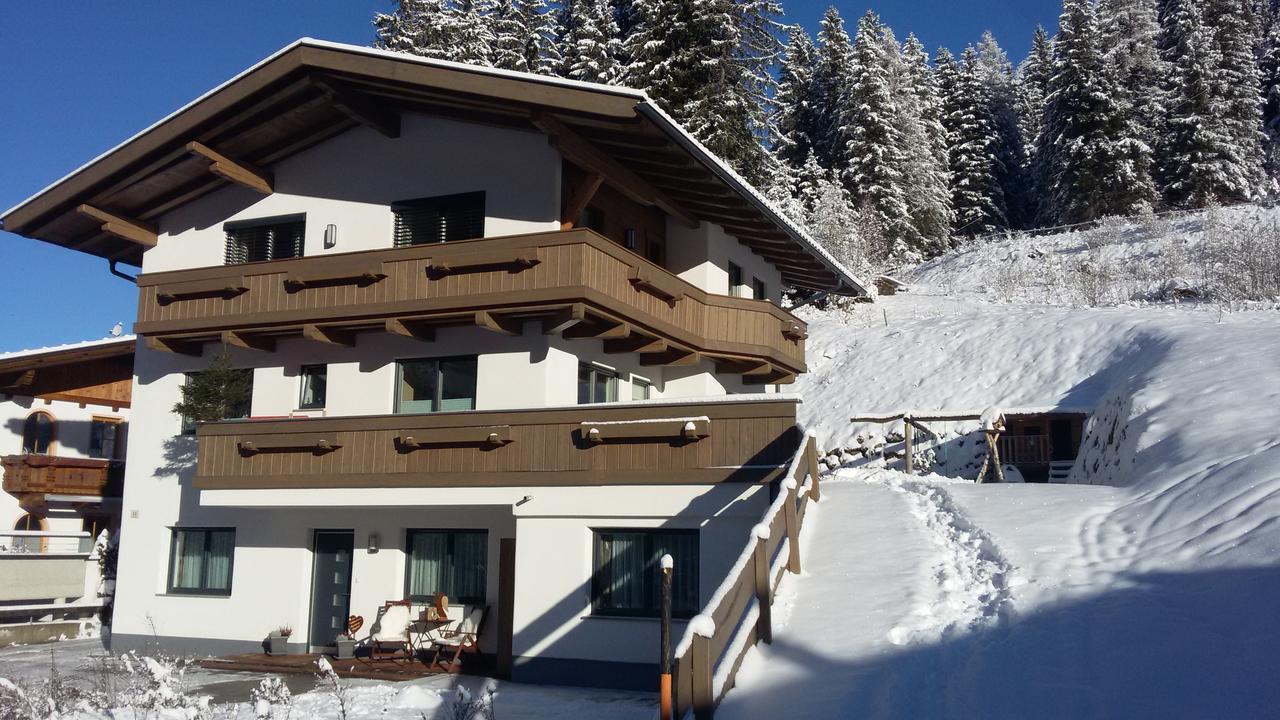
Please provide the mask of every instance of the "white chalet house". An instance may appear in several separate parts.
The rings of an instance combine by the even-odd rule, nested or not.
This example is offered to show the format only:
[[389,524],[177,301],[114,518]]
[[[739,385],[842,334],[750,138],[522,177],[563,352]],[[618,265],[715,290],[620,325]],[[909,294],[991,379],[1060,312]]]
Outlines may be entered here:
[[[259,651],[272,629],[290,624],[292,651],[327,651],[352,614],[363,617],[362,642],[388,600],[430,604],[437,593],[484,611],[475,663],[519,681],[654,688],[658,649],[657,558],[675,556],[675,615],[686,620],[703,605],[728,570],[803,438],[795,423],[796,397],[778,392],[804,370],[805,325],[779,305],[784,287],[842,294],[866,294],[855,278],[639,92],[305,39],[290,45],[8,211],[3,226],[12,232],[140,267],[137,351],[113,648],[141,647],[155,635],[169,652],[227,654]],[[243,417],[194,427],[171,411],[189,374],[201,371],[223,346],[252,379],[252,400]]]

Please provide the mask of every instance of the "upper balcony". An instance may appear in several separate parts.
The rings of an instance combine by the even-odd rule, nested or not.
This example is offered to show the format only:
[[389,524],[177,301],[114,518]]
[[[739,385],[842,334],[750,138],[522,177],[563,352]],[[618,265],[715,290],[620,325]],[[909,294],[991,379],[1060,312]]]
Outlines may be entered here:
[[118,497],[121,493],[123,473],[123,463],[101,459],[73,458],[36,454],[25,454],[1,457],[0,464],[3,468],[3,490],[18,499],[24,508],[38,507],[46,504],[50,496],[85,499],[90,498]]
[[711,359],[722,373],[740,373],[747,383],[786,383],[804,370],[805,323],[770,302],[710,294],[589,229],[570,230],[147,274],[139,277],[140,301],[136,331],[151,347],[196,355],[208,341],[270,352],[279,337],[301,336],[321,342],[354,346],[358,333],[385,332],[431,340],[439,326],[477,326],[508,335],[520,335],[526,320],[541,319],[543,333],[562,333],[566,338],[601,339],[606,353],[639,353],[644,365],[683,365]]

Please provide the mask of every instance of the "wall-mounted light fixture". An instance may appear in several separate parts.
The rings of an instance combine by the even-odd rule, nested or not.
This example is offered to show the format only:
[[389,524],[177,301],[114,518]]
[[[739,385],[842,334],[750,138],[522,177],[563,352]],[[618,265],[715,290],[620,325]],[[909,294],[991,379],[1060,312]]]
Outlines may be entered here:
[[515,506],[519,507],[533,500],[533,495],[524,495],[520,500],[515,503]]
[[334,224],[328,224],[325,229],[323,243],[323,247],[326,249],[331,249],[337,245],[337,226]]
[[379,551],[380,545],[380,535],[377,533],[369,533],[367,541],[367,546],[369,554],[375,554]]
[[637,236],[635,228],[627,228],[625,231],[625,245],[628,249],[635,250],[637,246]]

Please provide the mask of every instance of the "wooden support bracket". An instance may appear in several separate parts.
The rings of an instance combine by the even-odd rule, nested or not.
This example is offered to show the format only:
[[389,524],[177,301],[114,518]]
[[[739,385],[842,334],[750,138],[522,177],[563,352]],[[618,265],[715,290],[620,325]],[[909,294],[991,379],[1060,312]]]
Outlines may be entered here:
[[228,346],[270,352],[276,351],[276,337],[235,331],[225,331],[221,333],[221,342]]
[[520,336],[523,329],[523,321],[516,318],[498,316],[489,311],[481,310],[474,313],[474,322],[476,326],[501,334],[509,336]]
[[510,426],[484,426],[480,427],[443,428],[428,429],[424,428],[400,431],[396,439],[397,446],[403,451],[412,451],[435,446],[466,445],[477,445],[491,447],[501,447],[513,442],[510,431]]
[[242,456],[251,456],[262,452],[281,451],[305,451],[317,454],[324,454],[335,451],[343,446],[331,437],[318,437],[313,434],[299,433],[292,434],[264,435],[238,441],[237,447]]
[[633,353],[640,353],[653,354],[666,352],[669,348],[665,340],[634,333],[627,338],[609,339],[604,342],[604,352],[608,354]]
[[176,338],[167,338],[152,336],[145,336],[144,341],[145,346],[153,350],[185,355],[199,358],[203,353],[203,342]]
[[209,169],[212,173],[232,182],[266,195],[273,194],[273,181],[271,173],[247,163],[236,161],[197,141],[191,141],[185,147],[189,153],[200,156],[210,161]]
[[303,325],[302,333],[305,338],[322,343],[352,347],[356,346],[356,335],[354,331],[330,326],[322,326],[311,324]]
[[155,226],[141,221],[126,218],[103,210],[89,204],[81,204],[76,209],[78,214],[83,215],[101,223],[100,230],[105,233],[134,243],[147,248],[154,247],[158,241],[158,231]]
[[586,322],[578,324],[564,331],[563,336],[568,339],[599,339],[603,340],[627,338],[631,335],[631,327],[628,323],[619,321],[600,321],[598,322]]
[[542,325],[544,334],[548,335],[559,334],[577,325],[586,319],[586,309],[584,304],[578,303],[561,310],[550,317],[544,319]]
[[425,341],[434,341],[436,337],[436,327],[424,320],[411,318],[388,318],[384,325],[386,332],[393,334]]
[[640,355],[640,362],[642,366],[688,366],[695,365],[703,359],[700,354],[692,350],[680,348],[669,348],[668,350],[658,353],[648,353]]
[[561,212],[561,229],[566,230],[574,228],[581,214],[592,200],[605,179],[599,172],[587,172],[571,185],[572,190],[564,199]]

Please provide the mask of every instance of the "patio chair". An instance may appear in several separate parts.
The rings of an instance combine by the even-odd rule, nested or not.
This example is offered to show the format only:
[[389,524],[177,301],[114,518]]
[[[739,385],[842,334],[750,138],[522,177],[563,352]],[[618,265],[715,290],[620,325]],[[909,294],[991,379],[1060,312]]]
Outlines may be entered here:
[[[463,652],[478,652],[478,639],[483,629],[483,624],[488,610],[487,606],[472,606],[455,628],[439,630],[433,642],[434,654],[430,665],[454,671],[460,668],[461,656]],[[451,651],[447,667],[440,664],[442,655],[448,656]]]
[[416,651],[410,629],[415,619],[411,601],[407,600],[386,601],[378,612],[370,632],[370,660],[405,658],[409,659],[415,657]]

